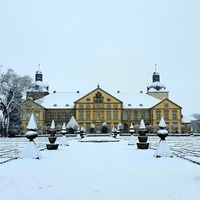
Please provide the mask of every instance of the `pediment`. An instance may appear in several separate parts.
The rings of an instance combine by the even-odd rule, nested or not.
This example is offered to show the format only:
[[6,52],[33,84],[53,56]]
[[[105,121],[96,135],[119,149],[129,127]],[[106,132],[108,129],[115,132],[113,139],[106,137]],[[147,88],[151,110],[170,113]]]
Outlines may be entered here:
[[79,103],[107,103],[111,102],[114,103],[121,103],[123,102],[112,95],[105,91],[100,88],[98,88],[94,90],[82,97],[75,102],[76,104]]

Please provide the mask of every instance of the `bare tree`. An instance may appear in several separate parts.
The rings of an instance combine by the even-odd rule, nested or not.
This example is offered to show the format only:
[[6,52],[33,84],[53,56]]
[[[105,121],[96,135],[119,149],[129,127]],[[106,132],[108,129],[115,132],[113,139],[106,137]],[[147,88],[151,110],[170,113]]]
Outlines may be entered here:
[[200,120],[200,114],[198,113],[194,113],[192,116],[198,120]]
[[0,76],[0,110],[2,110],[3,115],[3,119],[2,124],[4,132],[4,135],[8,136],[9,130],[11,127],[11,122],[12,120],[12,125],[18,125],[20,124],[15,124],[17,118],[18,118],[20,122],[20,119],[22,111],[21,105],[22,107],[23,97],[24,95],[31,83],[32,79],[28,76],[23,76],[21,77],[16,74],[12,69],[8,69],[5,73],[1,71]]

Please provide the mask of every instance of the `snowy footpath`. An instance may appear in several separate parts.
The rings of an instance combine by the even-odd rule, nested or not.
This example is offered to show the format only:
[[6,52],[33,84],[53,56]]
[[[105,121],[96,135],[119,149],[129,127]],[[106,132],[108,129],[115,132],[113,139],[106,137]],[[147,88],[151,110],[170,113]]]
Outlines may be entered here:
[[59,146],[59,150],[45,150],[41,152],[42,156],[41,160],[33,159],[17,159],[0,165],[0,199],[3,200],[92,200],[183,200],[200,200],[200,166],[191,162],[182,159],[175,156],[172,158],[154,158],[155,150],[150,149],[146,150],[141,150],[137,149],[136,145],[128,145],[127,141],[99,143],[78,142],[77,140],[70,140],[68,146]]

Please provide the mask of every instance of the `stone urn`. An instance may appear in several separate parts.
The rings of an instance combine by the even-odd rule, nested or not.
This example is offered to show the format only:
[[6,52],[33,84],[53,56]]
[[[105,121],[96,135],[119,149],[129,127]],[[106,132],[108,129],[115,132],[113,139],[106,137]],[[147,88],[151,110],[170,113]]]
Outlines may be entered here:
[[136,144],[135,139],[133,133],[135,132],[134,129],[134,125],[133,127],[132,122],[130,126],[129,132],[131,135],[128,142],[128,145],[135,145]]
[[116,138],[117,134],[117,129],[114,127],[113,126],[112,133],[114,138]]
[[36,131],[36,129],[28,129],[26,134],[26,138],[30,140],[28,141],[33,141],[38,135]]
[[62,136],[63,135],[60,139],[60,145],[69,146],[68,140],[66,136],[67,130],[66,132],[66,127],[65,123],[63,123],[61,131]]
[[168,131],[166,130],[166,126],[167,127],[163,118],[161,118],[159,125],[159,129],[157,133],[157,134],[160,138],[160,140],[158,146],[154,155],[156,158],[165,157],[173,157],[171,150],[167,143],[165,139],[168,135]]
[[42,157],[40,152],[35,143],[34,140],[38,135],[37,131],[37,127],[36,122],[34,118],[34,117],[33,113],[31,116],[27,127],[26,138],[30,140],[29,141],[25,146],[21,152],[20,155],[21,158],[27,158],[40,159]]

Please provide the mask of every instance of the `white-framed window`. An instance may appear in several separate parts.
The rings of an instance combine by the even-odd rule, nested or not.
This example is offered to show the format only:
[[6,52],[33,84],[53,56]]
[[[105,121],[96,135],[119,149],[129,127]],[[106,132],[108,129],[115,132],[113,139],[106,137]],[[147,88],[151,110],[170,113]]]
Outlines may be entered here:
[[134,111],[131,111],[130,114],[130,120],[135,120],[135,115]]
[[141,120],[142,118],[142,113],[143,112],[139,111],[137,113],[137,120]]
[[124,120],[128,120],[128,112],[127,111],[123,111],[122,118]]
[[60,115],[59,112],[55,112],[54,114],[54,118],[55,120],[59,120]]
[[67,113],[66,112],[62,112],[62,120],[65,121],[67,120]]

